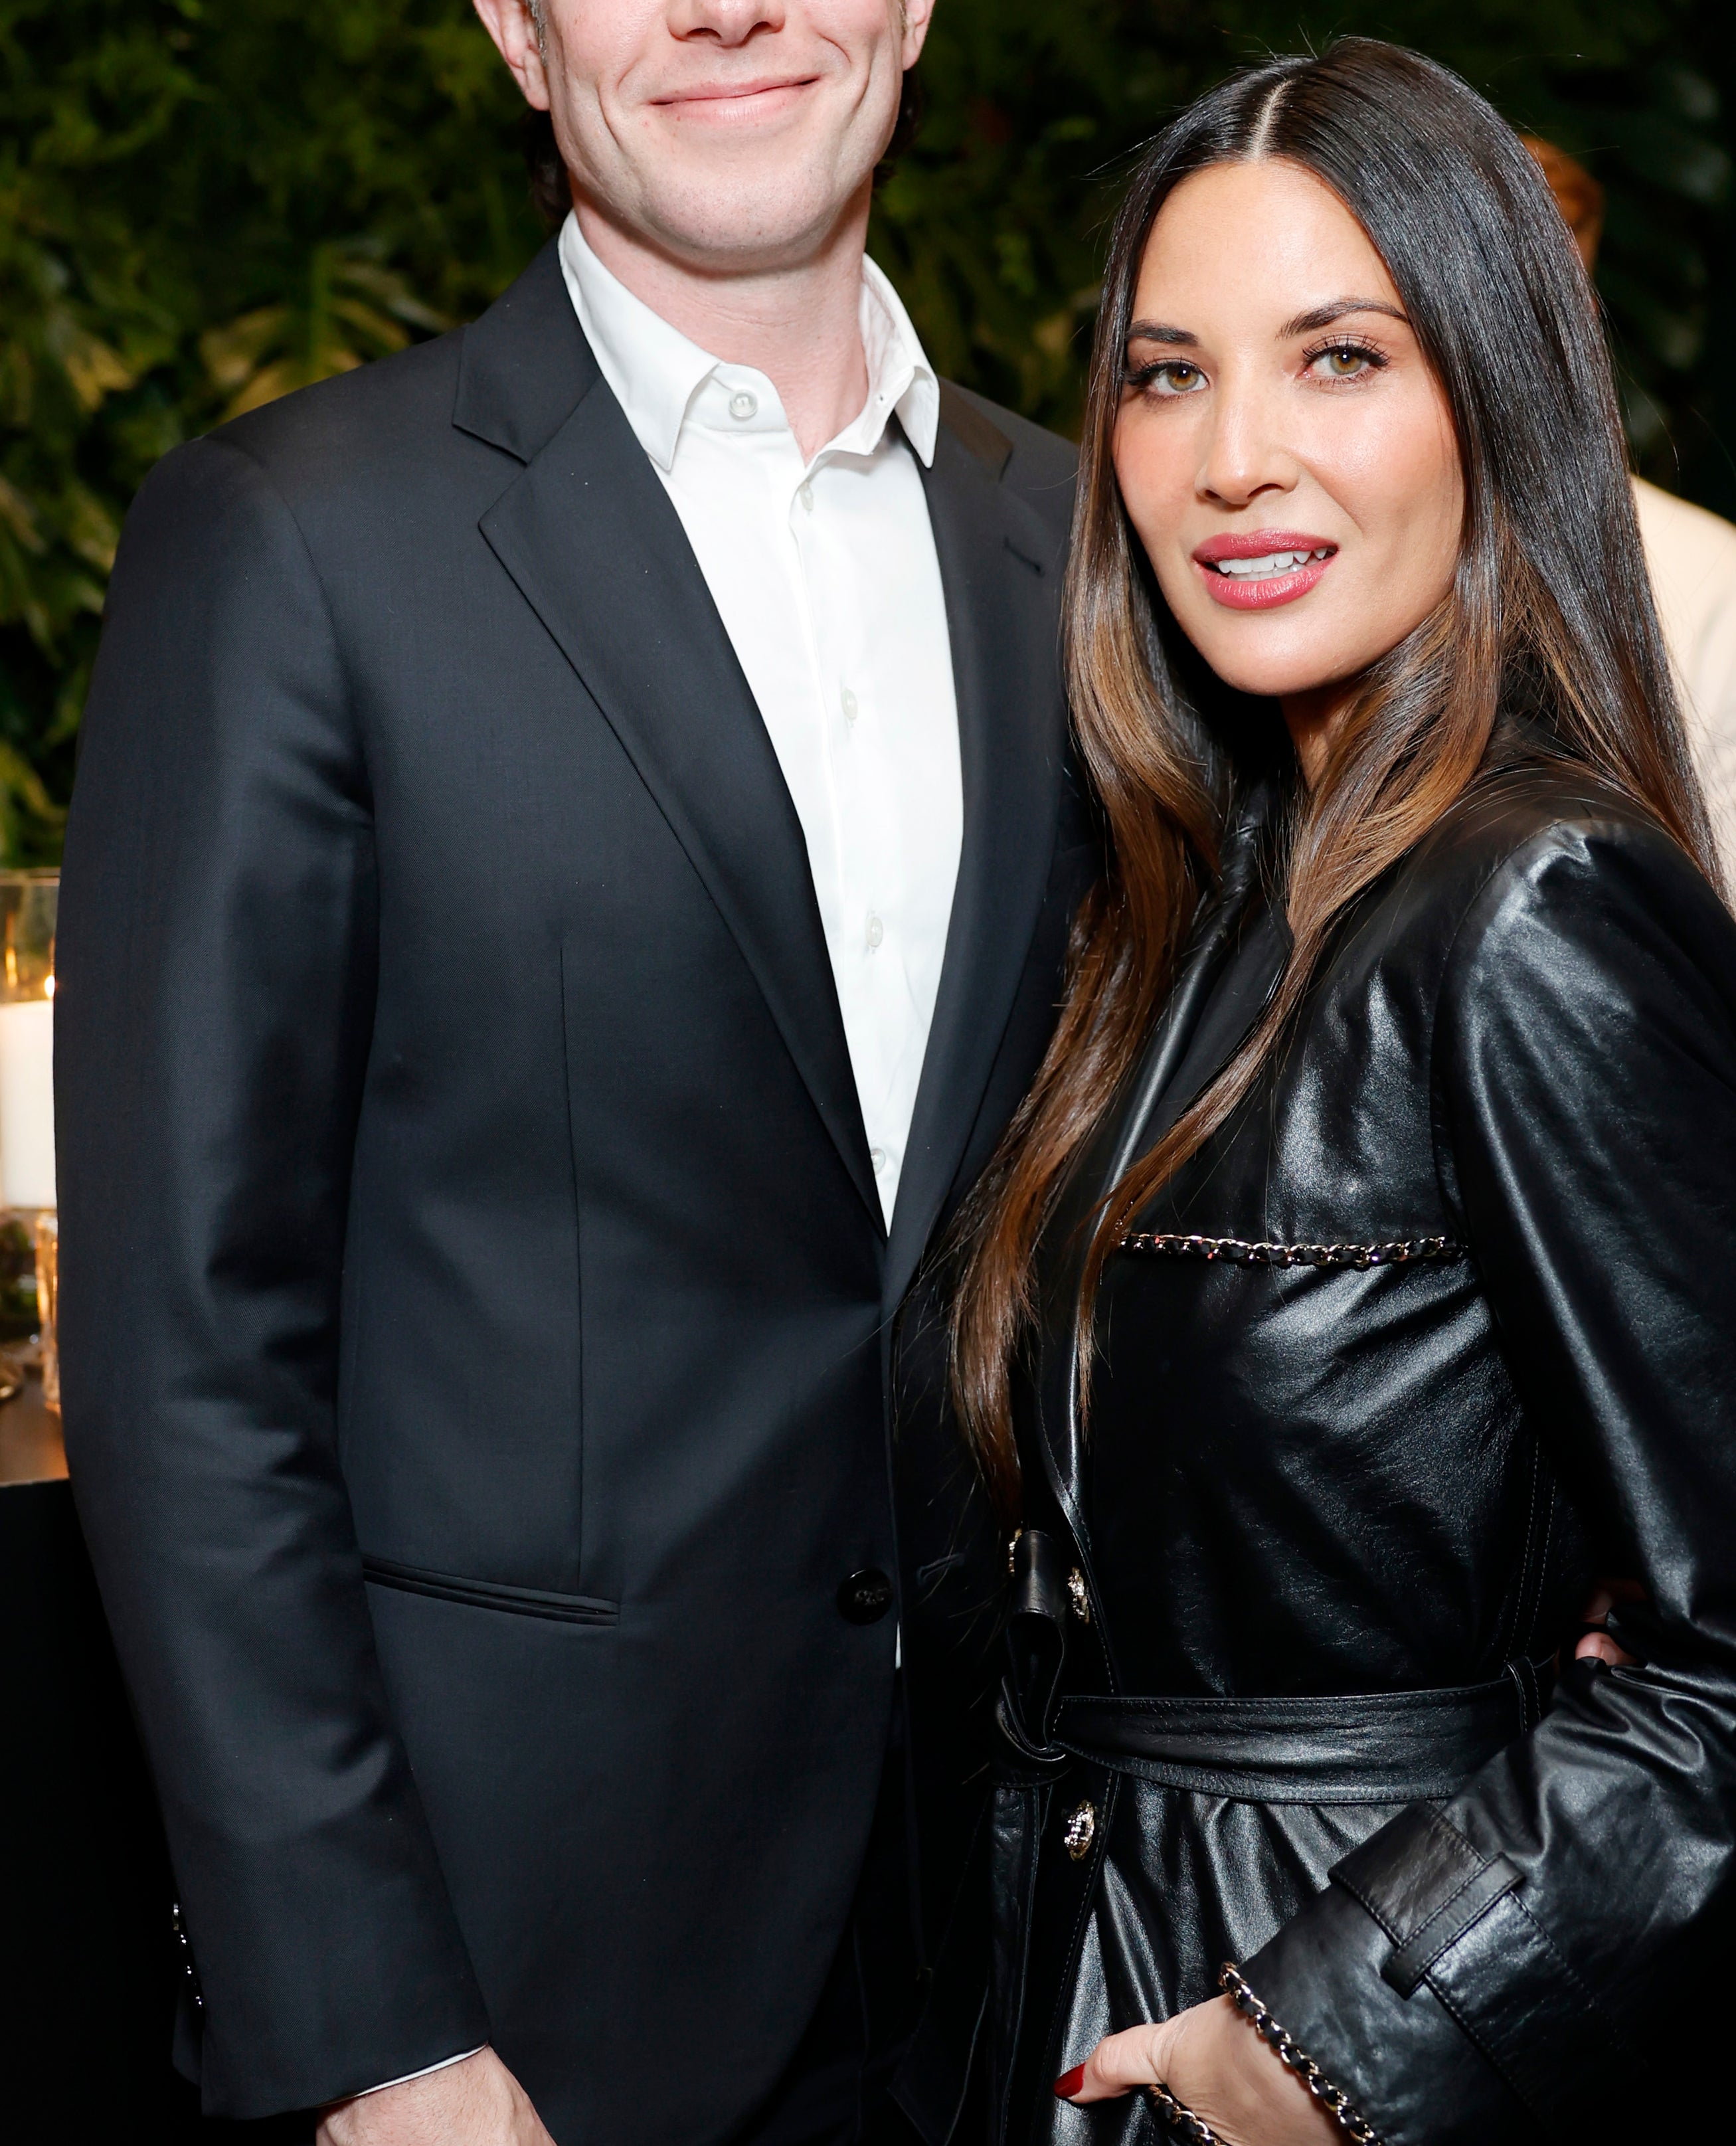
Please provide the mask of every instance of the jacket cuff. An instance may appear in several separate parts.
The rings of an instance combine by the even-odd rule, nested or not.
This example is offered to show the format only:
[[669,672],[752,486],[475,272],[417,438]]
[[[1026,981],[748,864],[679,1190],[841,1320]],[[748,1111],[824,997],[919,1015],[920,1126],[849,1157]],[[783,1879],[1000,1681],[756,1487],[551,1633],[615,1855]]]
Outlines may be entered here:
[[1538,2134],[1598,2136],[1606,2111],[1612,2032],[1524,1899],[1524,1876],[1504,1856],[1484,1856],[1434,1808],[1419,1804],[1402,1814],[1333,1869],[1330,1884],[1242,1968],[1250,1985],[1297,2043],[1359,2109],[1389,2146],[1516,2146]]
[[[491,2039],[486,2009],[425,1830],[401,1821],[384,1844],[398,1854],[399,1868],[385,1869],[378,1841],[364,1841],[352,1819],[334,1844],[334,1828],[297,1843],[279,1843],[272,1858],[208,1857],[184,1874],[183,1984],[176,2045],[177,2067],[198,2083],[205,2114],[247,2120],[325,2107],[474,2050]],[[420,1817],[401,1805],[396,1818]]]
[[364,2089],[351,2099],[364,2099],[447,2069],[481,2053],[489,2045],[482,2044],[465,2050],[461,2050],[416,2071],[381,2082],[376,2085]]

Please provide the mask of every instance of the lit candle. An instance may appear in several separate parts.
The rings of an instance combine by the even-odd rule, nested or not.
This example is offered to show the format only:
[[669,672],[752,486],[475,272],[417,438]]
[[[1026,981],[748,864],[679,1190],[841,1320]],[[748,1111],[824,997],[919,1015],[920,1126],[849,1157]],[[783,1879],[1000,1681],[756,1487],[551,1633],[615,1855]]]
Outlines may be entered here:
[[52,1080],[53,977],[49,976],[42,997],[0,1003],[0,1207],[32,1209],[57,1206]]

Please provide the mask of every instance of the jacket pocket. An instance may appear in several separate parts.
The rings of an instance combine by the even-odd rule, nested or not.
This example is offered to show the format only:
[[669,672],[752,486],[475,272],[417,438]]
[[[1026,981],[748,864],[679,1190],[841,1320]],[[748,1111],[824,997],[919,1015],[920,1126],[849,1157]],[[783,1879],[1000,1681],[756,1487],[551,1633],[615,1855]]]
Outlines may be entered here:
[[619,1605],[599,1599],[544,1591],[432,1571],[380,1559],[363,1557],[364,1578],[376,1585],[480,1608],[547,1619],[596,1626],[614,1626],[618,1623]]

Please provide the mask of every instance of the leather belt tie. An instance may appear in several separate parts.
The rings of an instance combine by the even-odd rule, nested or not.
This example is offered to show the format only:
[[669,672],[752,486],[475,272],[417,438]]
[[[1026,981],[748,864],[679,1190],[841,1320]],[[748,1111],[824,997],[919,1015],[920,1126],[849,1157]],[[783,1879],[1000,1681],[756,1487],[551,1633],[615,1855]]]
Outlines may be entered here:
[[1008,1665],[995,1714],[1004,1736],[1025,1766],[1046,1773],[1060,1772],[1069,1764],[1069,1754],[1055,1743],[1051,1732],[1065,1662],[1068,1565],[1061,1544],[1041,1530],[1025,1530],[1015,1538],[1010,1552],[1010,1575],[1006,1633]]
[[1551,1672],[1521,1662],[1488,1684],[1433,1690],[1298,1698],[1065,1698],[1055,1709],[1052,1744],[1061,1750],[1122,1774],[1187,1790],[1264,1803],[1330,1804],[1401,1803],[1450,1795],[1474,1770],[1536,1724]]

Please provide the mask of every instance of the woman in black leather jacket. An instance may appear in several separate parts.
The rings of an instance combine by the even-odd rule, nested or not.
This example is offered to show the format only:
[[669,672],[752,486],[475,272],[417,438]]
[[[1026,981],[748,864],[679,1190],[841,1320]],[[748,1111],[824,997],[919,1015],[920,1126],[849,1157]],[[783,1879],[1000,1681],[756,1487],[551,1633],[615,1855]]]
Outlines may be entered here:
[[[960,1226],[955,1395],[1013,1538],[1006,1770],[995,1801],[996,2139],[1374,2140],[1439,2146],[1649,2132],[1717,2063],[1736,1840],[1736,928],[1721,901],[1645,580],[1594,302],[1539,173],[1506,126],[1459,81],[1409,53],[1355,41],[1215,91],[1159,140],[1132,185],[1107,278],[1083,454],[1068,633],[1081,745],[1104,802],[1107,874],[1080,918],[1061,1027],[1036,1085]],[[1605,1657],[1574,1660],[1577,1610],[1599,1571],[1636,1580]]]

